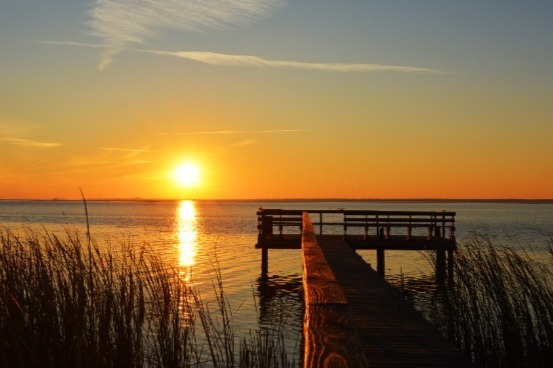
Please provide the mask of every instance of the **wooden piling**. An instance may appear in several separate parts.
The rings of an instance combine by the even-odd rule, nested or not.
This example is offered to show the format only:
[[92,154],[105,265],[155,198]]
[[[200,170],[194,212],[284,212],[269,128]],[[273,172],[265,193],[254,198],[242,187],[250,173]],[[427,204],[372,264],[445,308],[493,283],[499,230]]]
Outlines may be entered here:
[[448,269],[447,274],[448,280],[448,284],[450,287],[454,285],[454,267],[455,257],[454,259],[455,251],[452,249],[448,249],[447,252],[448,257],[447,262]]
[[436,281],[438,284],[442,284],[445,282],[446,274],[446,255],[445,250],[441,249],[436,251]]
[[385,276],[385,252],[384,248],[380,248],[376,250],[377,256],[377,271],[380,275]]
[[261,275],[262,279],[267,279],[268,277],[268,248],[263,246],[262,251],[261,270]]

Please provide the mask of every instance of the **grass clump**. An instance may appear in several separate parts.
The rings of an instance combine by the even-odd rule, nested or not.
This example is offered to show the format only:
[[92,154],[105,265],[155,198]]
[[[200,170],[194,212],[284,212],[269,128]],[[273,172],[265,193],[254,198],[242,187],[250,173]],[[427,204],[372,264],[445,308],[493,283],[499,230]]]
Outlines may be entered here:
[[553,274],[552,269],[553,253],[545,254],[543,261],[536,261],[531,254],[522,251],[494,245],[486,237],[475,237],[462,245],[455,255],[455,283],[453,287],[440,289],[433,307],[427,314],[444,332],[472,357],[477,366],[484,367],[549,367],[553,358]]
[[215,284],[217,298],[214,306],[204,302],[200,293],[179,277],[178,270],[171,267],[142,247],[123,246],[117,252],[106,250],[87,237],[83,243],[77,233],[68,232],[62,237],[46,232],[38,233],[28,230],[21,235],[7,230],[0,230],[0,366],[5,367],[244,367],[291,367],[283,347],[278,339],[279,332],[266,336],[264,331],[252,332],[251,339],[240,344],[239,350],[235,352],[235,336],[231,321],[230,307],[226,301],[220,276]]

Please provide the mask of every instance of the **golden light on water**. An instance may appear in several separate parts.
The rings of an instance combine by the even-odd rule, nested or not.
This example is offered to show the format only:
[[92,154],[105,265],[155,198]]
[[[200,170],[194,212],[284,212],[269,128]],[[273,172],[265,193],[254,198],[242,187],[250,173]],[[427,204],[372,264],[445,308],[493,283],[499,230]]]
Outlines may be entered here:
[[185,278],[188,282],[191,274],[191,268],[195,263],[195,257],[197,252],[196,245],[197,236],[196,221],[196,210],[194,202],[189,200],[180,201],[177,211],[177,225],[176,234],[178,241],[178,263]]

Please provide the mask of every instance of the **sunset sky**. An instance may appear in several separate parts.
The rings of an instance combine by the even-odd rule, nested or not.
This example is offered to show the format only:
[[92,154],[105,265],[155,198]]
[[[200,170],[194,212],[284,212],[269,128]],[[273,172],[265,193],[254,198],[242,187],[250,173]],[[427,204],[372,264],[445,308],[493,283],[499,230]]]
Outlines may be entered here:
[[[203,198],[207,199],[276,198],[553,198],[553,0],[493,0],[471,1],[425,0],[206,0],[0,0],[0,198],[80,198],[80,187],[88,198]],[[195,180],[174,174],[182,165],[196,165]]]

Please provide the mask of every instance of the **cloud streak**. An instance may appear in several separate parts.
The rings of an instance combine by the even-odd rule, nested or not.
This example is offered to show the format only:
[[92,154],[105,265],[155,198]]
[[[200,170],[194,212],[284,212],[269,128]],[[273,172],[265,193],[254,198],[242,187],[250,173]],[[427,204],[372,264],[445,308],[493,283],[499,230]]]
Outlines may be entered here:
[[172,29],[197,32],[207,29],[221,29],[234,24],[244,24],[252,21],[270,16],[275,10],[285,5],[288,0],[206,0],[198,1],[176,0],[96,0],[94,8],[90,12],[91,19],[89,23],[93,35],[101,38],[104,48],[100,63],[100,69],[106,66],[113,61],[114,55],[130,45],[137,44],[144,44],[147,40],[155,37],[164,29]]
[[0,137],[0,141],[3,141],[12,144],[22,146],[40,148],[48,148],[57,147],[62,145],[61,143],[47,142],[42,142],[28,139],[12,137]]
[[[341,63],[309,62],[286,60],[273,60],[251,55],[228,54],[203,51],[167,51],[130,48],[124,50],[166,56],[176,57],[214,66],[249,67],[262,68],[297,69],[330,72],[334,72],[351,73],[355,72],[362,73],[413,73],[436,74],[445,74],[441,70],[423,67],[368,63]],[[42,43],[71,46],[98,48],[103,48],[103,45],[66,41],[39,41]]]
[[305,62],[285,60],[272,60],[250,55],[238,55],[198,51],[178,51],[174,52],[141,50],[140,51],[173,56],[211,65],[253,67],[279,68],[305,69],[332,72],[390,72],[413,73],[442,73],[438,70],[428,68],[407,66],[364,63],[335,63]]
[[310,132],[311,130],[284,129],[283,129],[279,130],[230,130],[208,131],[182,132],[166,133],[159,133],[162,135],[230,135],[250,133],[289,133],[306,132]]
[[121,153],[125,153],[133,156],[148,152],[152,152],[152,150],[145,148],[136,149],[130,148],[109,147],[101,147],[100,149],[104,151]]

